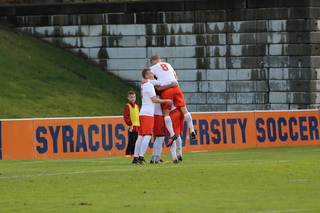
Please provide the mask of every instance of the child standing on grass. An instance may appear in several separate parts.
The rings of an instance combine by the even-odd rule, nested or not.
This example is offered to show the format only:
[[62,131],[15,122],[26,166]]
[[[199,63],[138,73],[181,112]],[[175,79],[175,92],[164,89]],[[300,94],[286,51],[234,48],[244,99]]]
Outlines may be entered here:
[[125,157],[134,157],[135,143],[138,137],[139,128],[140,126],[139,115],[140,107],[135,103],[136,99],[136,95],[134,91],[130,91],[128,92],[128,96],[127,98],[129,102],[126,105],[124,111],[124,120],[128,127],[128,134],[129,138],[128,143],[125,154]]

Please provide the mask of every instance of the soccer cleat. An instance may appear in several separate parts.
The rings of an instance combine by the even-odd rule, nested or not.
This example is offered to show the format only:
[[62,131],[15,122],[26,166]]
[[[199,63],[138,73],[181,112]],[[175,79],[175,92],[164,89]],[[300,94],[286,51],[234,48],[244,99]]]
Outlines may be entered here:
[[169,148],[171,146],[172,146],[173,143],[176,139],[177,141],[178,136],[177,138],[177,135],[173,135],[175,136],[171,137],[168,143]]
[[134,157],[134,155],[131,155],[131,157]]
[[168,164],[169,162],[168,161],[164,161],[160,159],[160,160],[154,163],[159,164]]
[[143,165],[147,164],[144,158],[143,157],[139,157],[139,160],[138,158],[139,163]]
[[172,164],[176,164],[180,162],[178,161],[180,160],[176,159],[172,161]]
[[196,139],[196,134],[193,130],[193,132],[191,132],[191,139],[194,140]]
[[150,164],[155,164],[156,162],[152,160],[150,160]]
[[182,163],[183,159],[182,156],[178,156],[177,158],[179,162],[180,160]]
[[137,157],[134,157],[133,162],[132,160],[132,164],[140,164],[140,163]]
[[125,155],[125,158],[130,158],[132,156],[130,155]]

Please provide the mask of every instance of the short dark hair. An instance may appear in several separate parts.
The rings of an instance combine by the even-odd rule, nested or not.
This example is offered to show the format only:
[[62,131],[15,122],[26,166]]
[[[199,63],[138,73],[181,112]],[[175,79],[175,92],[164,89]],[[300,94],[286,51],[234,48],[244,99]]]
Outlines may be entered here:
[[128,91],[127,95],[129,96],[130,95],[135,95],[135,92],[133,91]]
[[147,73],[147,72],[151,70],[150,68],[144,68],[142,71],[142,77],[145,78],[145,76]]
[[159,55],[154,54],[154,56],[153,54],[150,58],[150,62],[152,65],[152,61],[156,60],[157,61],[161,59]]

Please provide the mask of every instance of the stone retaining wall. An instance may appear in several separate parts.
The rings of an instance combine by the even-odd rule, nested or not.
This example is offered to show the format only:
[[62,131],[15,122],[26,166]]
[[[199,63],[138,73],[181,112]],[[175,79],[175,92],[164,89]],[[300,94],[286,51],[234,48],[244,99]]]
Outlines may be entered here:
[[79,56],[109,72],[118,76],[128,83],[138,87],[140,83],[142,69],[149,66],[149,57],[153,54],[159,54],[164,61],[171,63],[177,72],[180,84],[190,111],[240,111],[273,109],[280,110],[318,108],[320,103],[318,72],[320,67],[319,52],[320,30],[319,32],[320,1],[312,0],[295,0],[291,1],[279,0],[259,1],[253,0],[173,1],[158,1],[103,3],[53,4],[0,7],[0,24],[21,30]]

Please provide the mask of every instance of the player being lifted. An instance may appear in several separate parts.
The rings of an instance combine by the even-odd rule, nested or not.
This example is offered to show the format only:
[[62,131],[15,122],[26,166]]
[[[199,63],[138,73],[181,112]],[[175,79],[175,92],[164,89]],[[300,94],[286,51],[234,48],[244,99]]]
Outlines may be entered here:
[[[161,92],[161,99],[171,99],[176,107],[180,108],[180,110],[184,116],[189,128],[191,135],[191,139],[196,139],[196,135],[194,129],[191,116],[187,109],[184,97],[182,92],[179,86],[177,87],[173,87],[168,89]],[[175,71],[169,63],[161,62],[161,59],[159,55],[152,55],[150,59],[151,67],[150,67],[157,79],[161,84],[163,86],[170,84],[173,82],[177,82],[177,76]],[[163,111],[164,119],[166,126],[171,137],[167,146],[171,146],[175,140],[179,137],[174,133],[172,121],[170,117],[170,113],[171,105],[165,104],[165,103],[161,105]]]

